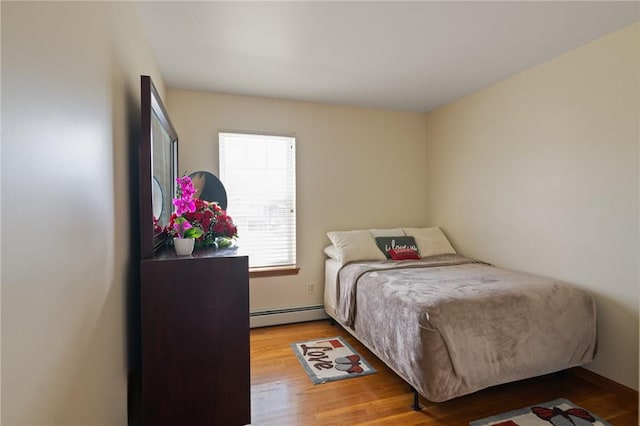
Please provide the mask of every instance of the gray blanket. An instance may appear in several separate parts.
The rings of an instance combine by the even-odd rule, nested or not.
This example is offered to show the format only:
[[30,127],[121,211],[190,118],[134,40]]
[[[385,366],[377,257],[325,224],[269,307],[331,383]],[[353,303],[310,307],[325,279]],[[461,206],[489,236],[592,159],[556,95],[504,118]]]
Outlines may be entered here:
[[590,362],[594,357],[596,332],[595,302],[589,293],[568,284],[529,274],[501,269],[456,255],[443,255],[417,261],[395,261],[359,262],[346,265],[339,273],[336,319],[345,325],[388,365],[431,401],[442,401],[494,385],[553,372]]

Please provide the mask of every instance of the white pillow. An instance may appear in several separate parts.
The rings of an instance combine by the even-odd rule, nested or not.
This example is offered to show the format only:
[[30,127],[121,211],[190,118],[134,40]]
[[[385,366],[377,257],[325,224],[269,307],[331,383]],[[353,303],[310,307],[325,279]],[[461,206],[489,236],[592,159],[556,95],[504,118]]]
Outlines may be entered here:
[[405,236],[405,234],[402,228],[394,228],[390,229],[370,229],[369,231],[375,239],[376,236],[377,237],[390,237]]
[[363,260],[386,260],[385,256],[377,246],[371,233],[367,230],[356,230],[352,231],[331,231],[326,234],[336,248],[338,252],[339,261],[343,264],[354,261]]
[[323,251],[329,258],[340,261],[339,253],[337,249],[334,245],[329,245],[323,249]]
[[439,227],[431,227],[427,228],[403,228],[406,235],[414,237],[421,257],[426,257],[441,254],[456,254],[456,252]]

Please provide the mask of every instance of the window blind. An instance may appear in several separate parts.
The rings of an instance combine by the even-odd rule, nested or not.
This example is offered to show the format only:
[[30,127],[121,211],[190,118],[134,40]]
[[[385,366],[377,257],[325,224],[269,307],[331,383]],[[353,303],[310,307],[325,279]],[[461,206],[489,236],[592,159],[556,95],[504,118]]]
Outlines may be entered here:
[[227,211],[238,228],[239,242],[245,252],[249,252],[249,267],[263,267],[296,265],[296,232],[295,137],[226,132],[219,134],[219,172],[227,192],[228,204]]

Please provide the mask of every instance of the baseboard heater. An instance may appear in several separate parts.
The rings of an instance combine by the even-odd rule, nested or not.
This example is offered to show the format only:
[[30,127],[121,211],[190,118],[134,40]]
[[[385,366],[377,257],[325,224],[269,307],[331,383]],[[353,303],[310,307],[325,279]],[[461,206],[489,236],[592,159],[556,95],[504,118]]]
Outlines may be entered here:
[[250,327],[253,328],[276,325],[317,320],[329,318],[325,311],[323,305],[308,306],[269,310],[250,312]]

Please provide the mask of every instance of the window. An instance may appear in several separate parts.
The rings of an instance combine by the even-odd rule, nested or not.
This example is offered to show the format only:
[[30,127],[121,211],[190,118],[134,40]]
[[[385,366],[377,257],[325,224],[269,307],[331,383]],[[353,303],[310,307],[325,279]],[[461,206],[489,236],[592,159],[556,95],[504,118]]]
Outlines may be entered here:
[[219,133],[219,162],[220,176],[226,188],[228,199],[228,211],[238,228],[239,242],[244,250],[249,253],[249,266],[253,268],[260,267],[291,266],[296,264],[295,137],[239,133]]

